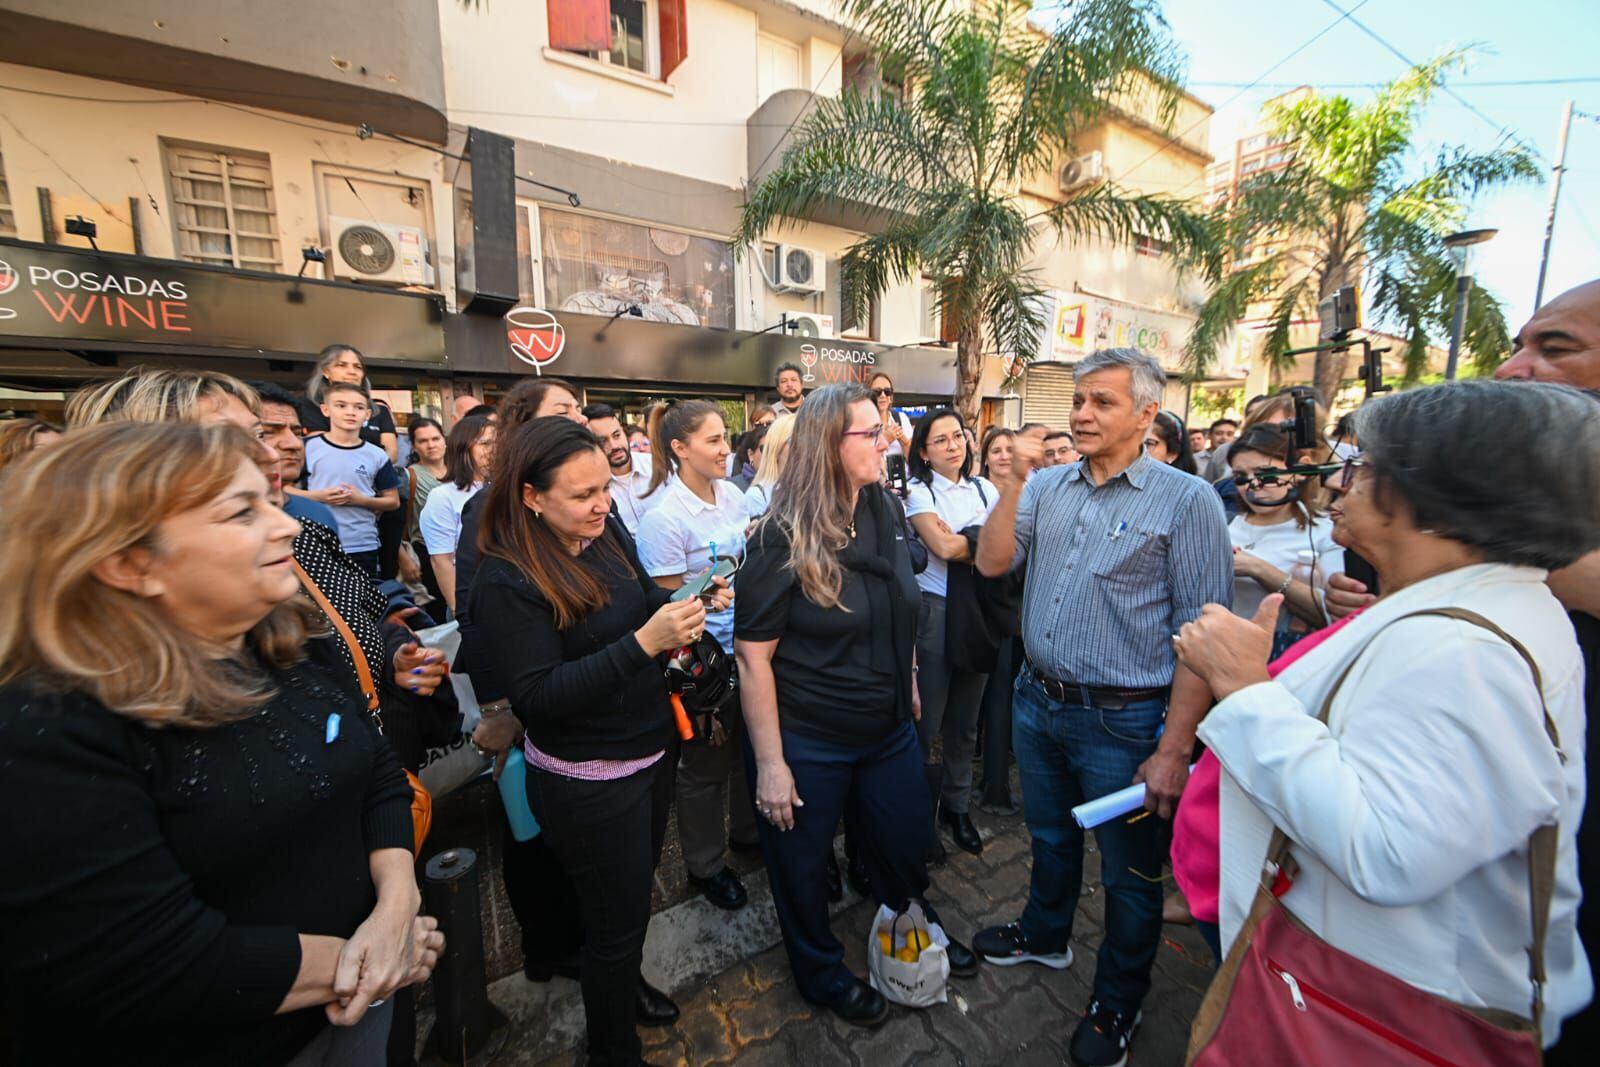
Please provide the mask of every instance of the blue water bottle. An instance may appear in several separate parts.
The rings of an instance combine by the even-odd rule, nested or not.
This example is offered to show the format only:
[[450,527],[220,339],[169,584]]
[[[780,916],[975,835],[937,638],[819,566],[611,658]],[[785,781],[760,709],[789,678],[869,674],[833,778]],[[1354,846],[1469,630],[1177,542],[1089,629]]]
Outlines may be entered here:
[[529,841],[540,834],[540,826],[528,803],[526,788],[526,763],[520,744],[511,749],[499,779],[498,786],[514,839],[519,842]]

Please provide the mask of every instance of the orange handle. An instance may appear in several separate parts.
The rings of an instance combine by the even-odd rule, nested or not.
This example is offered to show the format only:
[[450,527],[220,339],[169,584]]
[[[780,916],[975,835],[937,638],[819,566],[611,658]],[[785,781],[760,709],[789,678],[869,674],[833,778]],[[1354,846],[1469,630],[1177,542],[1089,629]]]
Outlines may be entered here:
[[685,741],[691,741],[694,737],[694,730],[689,718],[682,704],[680,694],[674,693],[669,696],[673,709],[677,727],[680,738]]

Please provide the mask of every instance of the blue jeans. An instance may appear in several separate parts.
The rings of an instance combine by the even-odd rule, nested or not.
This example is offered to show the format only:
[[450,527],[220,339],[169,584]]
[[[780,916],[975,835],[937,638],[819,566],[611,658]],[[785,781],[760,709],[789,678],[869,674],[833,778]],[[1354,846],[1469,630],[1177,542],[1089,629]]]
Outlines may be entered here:
[[[825,866],[841,816],[878,901],[900,910],[910,897],[925,895],[929,883],[924,862],[932,827],[932,815],[915,726],[908,720],[879,741],[866,745],[850,745],[782,730],[783,753],[804,806],[796,810],[794,829],[780,833],[766,818],[757,820],[777,916],[799,992],[812,1003],[831,1006],[850,991],[858,979],[844,963],[845,949],[830,929]],[[743,745],[752,800],[759,776],[747,731]]]
[[[1116,711],[1050,699],[1026,666],[1017,679],[1013,705],[1013,741],[1023,792],[1026,822],[1032,838],[1031,892],[1020,923],[1029,942],[1051,952],[1067,948],[1081,887],[1083,867],[1083,833],[1069,813],[1074,806],[1130,785],[1136,769],[1153,754],[1166,711],[1165,700],[1141,701]],[[1162,860],[1154,818],[1131,823],[1120,818],[1095,829],[1102,860],[1102,882],[1105,892],[1105,935],[1099,948],[1093,992],[1109,1008],[1134,1013],[1149,990],[1151,970],[1161,936]]]

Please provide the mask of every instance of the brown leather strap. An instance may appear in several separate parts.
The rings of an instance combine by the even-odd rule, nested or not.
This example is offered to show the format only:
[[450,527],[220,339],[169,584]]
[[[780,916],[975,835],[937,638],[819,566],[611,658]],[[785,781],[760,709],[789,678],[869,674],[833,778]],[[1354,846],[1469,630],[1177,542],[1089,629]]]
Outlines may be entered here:
[[[1535,1026],[1542,1025],[1542,993],[1546,975],[1544,954],[1555,881],[1559,826],[1551,824],[1537,828],[1529,837],[1528,850],[1532,937],[1530,951],[1530,976],[1534,990],[1532,1009]],[[1398,622],[1421,616],[1434,616],[1450,618],[1484,629],[1510,645],[1531,670],[1541,705],[1544,729],[1562,762],[1566,762],[1557,727],[1549,711],[1542,689],[1542,676],[1535,660],[1523,644],[1489,619],[1471,610],[1457,607],[1443,607],[1415,611],[1391,620],[1378,629],[1378,633]],[[1278,871],[1291,861],[1287,855],[1292,842],[1281,828],[1274,826],[1273,838],[1268,846],[1261,884],[1270,891]],[[1376,632],[1345,667],[1327,693],[1317,717],[1320,722],[1326,724],[1336,695],[1376,636]]]
[[309,575],[297,560],[293,560],[293,565],[302,585],[328,618],[347,647],[355,667],[361,687],[366,697],[369,711],[376,713],[379,708],[379,699],[376,685],[366,656],[351,628],[318,585]]
[[410,538],[411,520],[415,504],[417,477],[415,465],[409,465],[406,469],[408,477],[409,489],[402,518],[402,540],[408,543]]

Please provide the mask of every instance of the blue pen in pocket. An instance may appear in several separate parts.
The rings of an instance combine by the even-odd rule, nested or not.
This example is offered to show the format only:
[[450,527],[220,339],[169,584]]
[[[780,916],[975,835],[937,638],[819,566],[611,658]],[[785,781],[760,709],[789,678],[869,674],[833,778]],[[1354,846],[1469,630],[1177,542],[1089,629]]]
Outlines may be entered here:
[[1126,520],[1122,520],[1117,526],[1109,535],[1110,539],[1117,540],[1125,533],[1128,528],[1128,524]]

